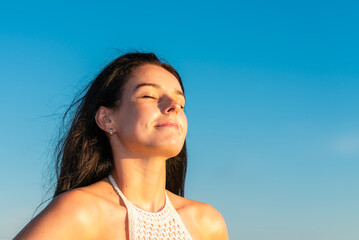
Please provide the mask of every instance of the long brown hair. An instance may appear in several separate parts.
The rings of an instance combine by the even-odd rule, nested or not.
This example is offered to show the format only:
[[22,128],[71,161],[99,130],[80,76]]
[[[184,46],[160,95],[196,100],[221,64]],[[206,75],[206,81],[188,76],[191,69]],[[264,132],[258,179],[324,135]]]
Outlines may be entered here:
[[[176,70],[169,64],[161,62],[154,53],[144,53],[135,52],[125,54],[117,58],[107,65],[94,80],[90,82],[86,88],[82,91],[82,95],[73,101],[63,117],[64,123],[68,118],[67,127],[59,141],[56,150],[56,166],[57,186],[53,197],[75,188],[87,186],[96,182],[108,176],[113,168],[113,158],[110,144],[106,135],[97,125],[95,121],[95,116],[100,106],[111,107],[115,107],[121,97],[124,85],[128,79],[127,78],[133,69],[145,64],[151,64],[163,67],[177,78],[184,93],[183,83],[180,76]],[[182,149],[178,155],[166,161],[166,189],[183,197],[187,163],[186,141]]]

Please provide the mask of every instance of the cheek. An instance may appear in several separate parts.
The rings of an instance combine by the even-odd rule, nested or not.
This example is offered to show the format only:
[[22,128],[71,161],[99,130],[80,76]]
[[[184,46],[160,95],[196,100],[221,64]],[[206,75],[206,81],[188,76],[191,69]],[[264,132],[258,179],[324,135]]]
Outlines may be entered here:
[[186,113],[182,113],[182,114],[179,119],[180,123],[181,123],[184,134],[184,137],[186,137],[186,135],[188,127],[187,118],[185,114]]
[[127,129],[134,129],[137,122],[138,122],[139,118],[139,113],[135,107],[127,109],[123,115],[122,119],[124,120],[122,121],[121,122],[122,128]]
[[154,126],[156,122],[155,121],[158,117],[159,119],[160,111],[157,111],[154,109],[145,105],[138,105],[133,107],[135,108],[131,110],[132,112],[132,117],[129,123],[130,124],[135,128],[133,128],[136,132],[136,133],[140,135],[147,134],[152,131]]
[[139,109],[135,105],[131,104],[124,104],[119,110],[119,112],[115,119],[117,127],[119,131],[119,134],[123,136],[133,135],[136,131],[138,123],[140,119]]

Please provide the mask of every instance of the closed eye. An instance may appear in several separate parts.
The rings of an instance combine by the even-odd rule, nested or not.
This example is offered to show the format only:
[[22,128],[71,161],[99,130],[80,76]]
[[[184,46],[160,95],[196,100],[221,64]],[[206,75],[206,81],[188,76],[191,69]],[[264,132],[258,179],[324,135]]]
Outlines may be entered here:
[[149,98],[156,99],[156,98],[152,96],[146,96],[148,95],[141,97],[143,98]]

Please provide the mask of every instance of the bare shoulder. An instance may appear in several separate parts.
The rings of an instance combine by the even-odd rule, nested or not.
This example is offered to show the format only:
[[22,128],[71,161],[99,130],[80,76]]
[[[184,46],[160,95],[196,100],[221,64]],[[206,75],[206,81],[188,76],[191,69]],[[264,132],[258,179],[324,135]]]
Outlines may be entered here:
[[19,239],[24,240],[39,239],[95,239],[98,233],[96,227],[96,222],[100,213],[100,206],[96,200],[96,195],[92,194],[91,188],[84,187],[86,188],[81,188],[72,190],[55,197],[45,209],[38,215],[15,237],[15,240]]
[[171,196],[170,200],[180,215],[184,223],[192,235],[198,236],[199,239],[228,239],[227,230],[225,221],[223,217],[217,209],[210,205],[206,203],[196,201],[178,196],[174,194],[170,194]]
[[88,225],[94,219],[100,214],[100,207],[99,202],[96,195],[86,187],[83,188],[75,189],[62,194],[56,197],[49,206],[49,210],[58,212],[65,217],[71,218],[79,223]]

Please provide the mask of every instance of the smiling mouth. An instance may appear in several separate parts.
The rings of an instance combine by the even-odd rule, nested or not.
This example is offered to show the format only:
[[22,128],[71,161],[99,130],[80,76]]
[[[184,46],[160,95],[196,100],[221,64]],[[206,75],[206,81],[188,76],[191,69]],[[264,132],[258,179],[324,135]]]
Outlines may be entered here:
[[154,127],[171,127],[177,129],[179,129],[179,127],[177,123],[173,122],[166,122],[159,124]]

